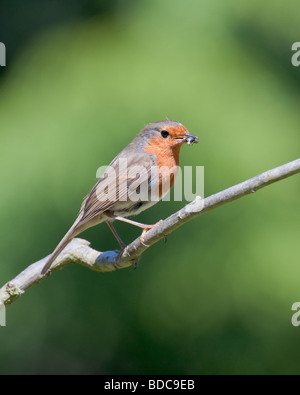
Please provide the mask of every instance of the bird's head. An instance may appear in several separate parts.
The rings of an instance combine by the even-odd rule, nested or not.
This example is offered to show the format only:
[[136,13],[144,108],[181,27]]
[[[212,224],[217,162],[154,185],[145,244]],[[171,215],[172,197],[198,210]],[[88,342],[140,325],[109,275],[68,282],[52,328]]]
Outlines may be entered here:
[[140,132],[143,137],[144,135],[147,139],[148,146],[156,146],[162,150],[170,148],[174,148],[177,152],[184,142],[190,145],[197,143],[198,137],[189,133],[185,126],[180,123],[176,121],[169,120],[165,120],[154,123],[148,125]]

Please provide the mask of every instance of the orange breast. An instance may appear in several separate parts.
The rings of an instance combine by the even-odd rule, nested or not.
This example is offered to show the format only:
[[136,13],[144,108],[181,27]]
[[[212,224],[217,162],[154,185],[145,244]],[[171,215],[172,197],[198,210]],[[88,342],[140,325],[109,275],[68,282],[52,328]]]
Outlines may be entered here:
[[179,162],[179,155],[181,144],[173,145],[167,141],[162,141],[160,137],[156,137],[149,140],[147,145],[145,151],[151,154],[156,156],[156,166],[158,167],[159,185],[159,193],[160,199],[164,195],[173,187],[178,170]]

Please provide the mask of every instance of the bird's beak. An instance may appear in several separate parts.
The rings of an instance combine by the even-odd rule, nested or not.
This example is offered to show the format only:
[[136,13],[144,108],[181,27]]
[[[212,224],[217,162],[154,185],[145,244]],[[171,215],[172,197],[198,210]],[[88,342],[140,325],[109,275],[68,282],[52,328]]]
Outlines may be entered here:
[[183,135],[178,137],[178,141],[177,144],[180,143],[186,142],[188,145],[192,145],[196,143],[198,143],[198,141],[195,141],[199,139],[196,135],[193,135],[187,132]]

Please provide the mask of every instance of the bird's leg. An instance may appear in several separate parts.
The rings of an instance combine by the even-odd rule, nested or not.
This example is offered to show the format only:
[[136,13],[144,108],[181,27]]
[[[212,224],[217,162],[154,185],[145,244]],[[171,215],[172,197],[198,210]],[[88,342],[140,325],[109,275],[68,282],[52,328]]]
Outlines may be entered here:
[[[107,224],[111,230],[118,242],[120,246],[120,251],[117,257],[116,258],[116,262],[119,263],[122,255],[124,251],[127,246],[122,240],[118,234],[116,230],[110,221],[106,221]],[[135,269],[137,268],[138,260],[134,261],[132,261],[132,265],[133,265]]]
[[116,220],[118,220],[138,227],[143,229],[140,239],[141,243],[147,246],[144,242],[144,238],[147,231],[151,229],[159,223],[163,221],[161,220],[156,223],[152,225],[145,224],[141,223],[125,218],[118,216],[116,216],[110,213],[104,213],[107,215]]
[[118,234],[116,230],[110,221],[106,221],[107,224],[111,230],[118,242],[121,248],[121,250],[124,250],[126,247],[127,246],[122,240]]
[[110,221],[106,221],[107,224],[111,230],[113,234],[117,240],[121,248],[119,253],[116,259],[117,263],[119,263],[121,257],[127,245],[124,243],[118,234],[116,230]]

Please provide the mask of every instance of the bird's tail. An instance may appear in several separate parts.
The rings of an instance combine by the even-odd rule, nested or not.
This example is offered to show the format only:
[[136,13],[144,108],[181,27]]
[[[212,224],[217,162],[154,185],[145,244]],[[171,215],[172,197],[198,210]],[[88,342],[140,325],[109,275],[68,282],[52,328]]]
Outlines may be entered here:
[[77,230],[77,226],[78,222],[76,220],[75,222],[63,238],[49,257],[44,266],[41,272],[41,274],[45,274],[49,269],[56,258],[75,236],[81,232]]

